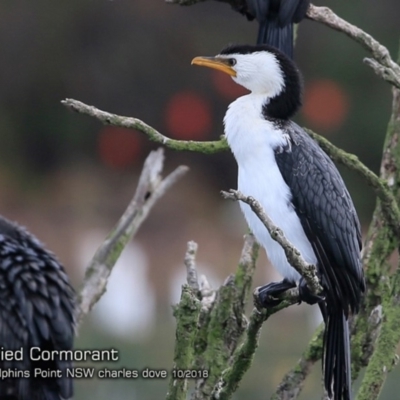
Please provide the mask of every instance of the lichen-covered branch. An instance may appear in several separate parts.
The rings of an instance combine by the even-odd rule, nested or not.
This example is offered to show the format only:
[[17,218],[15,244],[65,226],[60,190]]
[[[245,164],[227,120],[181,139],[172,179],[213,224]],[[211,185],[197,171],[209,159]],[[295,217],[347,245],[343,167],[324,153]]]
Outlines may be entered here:
[[382,310],[383,320],[379,334],[374,345],[374,350],[368,363],[368,366],[359,391],[357,396],[357,400],[373,400],[378,399],[388,374],[397,363],[396,356],[396,349],[400,341],[400,269],[398,269],[396,274],[387,283],[387,290],[382,305]]
[[[259,333],[264,322],[272,315],[282,309],[298,302],[298,289],[291,289],[280,296],[281,302],[278,306],[260,311],[254,309],[248,322],[245,316],[245,307],[251,288],[259,247],[252,234],[245,235],[243,249],[235,275],[229,276],[221,287],[213,291],[206,282],[204,277],[198,279],[199,291],[196,284],[192,285],[187,284],[183,285],[181,301],[174,309],[174,315],[177,321],[176,342],[174,361],[174,370],[198,370],[200,375],[195,381],[195,387],[191,396],[191,400],[199,400],[214,399],[225,400],[230,399],[251,364],[258,343]],[[171,375],[167,400],[186,399],[189,381]],[[188,272],[188,281],[194,281],[193,277],[197,275],[195,259],[197,246],[194,242],[189,242],[185,258],[185,262]]]
[[237,349],[233,356],[231,364],[223,373],[220,380],[214,390],[212,398],[220,400],[227,400],[231,398],[233,394],[237,389],[244,375],[250,367],[256,350],[258,346],[259,337],[263,323],[271,316],[281,310],[299,302],[299,294],[297,289],[291,289],[279,296],[281,304],[271,308],[261,310],[253,309],[243,342]]
[[100,110],[95,107],[73,99],[66,99],[60,102],[70,109],[76,112],[96,118],[105,125],[111,125],[136,130],[143,133],[152,141],[163,145],[168,148],[178,151],[190,151],[211,154],[226,150],[229,148],[224,138],[218,141],[191,141],[175,140],[165,136],[144,122],[136,118],[121,116]]
[[323,290],[317,275],[317,269],[315,265],[309,264],[304,260],[300,252],[289,242],[280,228],[276,226],[265,212],[259,202],[250,196],[246,196],[239,191],[231,189],[229,192],[221,192],[224,198],[228,199],[241,201],[248,204],[264,225],[273,239],[281,245],[288,261],[304,278],[310,290],[316,295],[320,294]]
[[[174,315],[177,321],[173,371],[170,379],[169,390],[166,397],[167,400],[186,400],[187,396],[188,384],[187,378],[185,375],[186,371],[190,371],[193,361],[194,345],[201,306],[200,302],[197,297],[196,292],[188,285],[183,285],[182,290],[181,299],[179,303],[175,308]],[[178,375],[179,371],[184,374],[182,376]]]
[[[391,266],[388,261],[394,250],[399,248],[400,242],[400,237],[392,232],[382,220],[382,205],[378,203],[371,224],[365,249],[366,280],[368,289],[364,304],[359,317],[356,321],[354,341],[356,345],[354,364],[356,371],[365,365],[366,371],[360,389],[357,400],[372,400],[378,397],[387,376],[393,365],[397,345],[400,339],[400,312],[399,269],[394,275],[390,274]],[[400,90],[393,88],[393,102],[391,118],[388,125],[380,171],[381,177],[387,180],[392,191],[397,198],[400,194]],[[376,311],[380,309],[381,318],[376,318]]]
[[386,178],[378,177],[374,172],[369,169],[360,161],[356,155],[347,152],[334,146],[333,144],[323,137],[315,133],[309,129],[305,128],[305,129],[310,136],[319,143],[320,147],[329,155],[332,160],[343,165],[356,172],[372,187],[381,201],[381,205],[383,213],[390,226],[399,237],[400,235],[400,210],[395,197],[389,186],[391,181]]
[[105,292],[109,276],[115,264],[126,245],[130,241],[157,201],[162,196],[169,190],[171,186],[181,178],[188,168],[183,166],[179,167],[164,179],[162,179],[161,174],[163,167],[164,156],[162,148],[150,153],[145,162],[134,197],[131,201],[126,210],[116,225],[96,252],[94,256],[86,270],[83,284],[78,296],[78,300],[77,323],[79,324],[85,315],[89,313],[93,306],[101,297]]
[[[203,141],[205,142],[194,141],[174,140],[163,135],[159,132],[139,119],[121,116],[102,111],[93,106],[87,105],[79,101],[71,99],[67,99],[61,102],[69,108],[77,112],[93,117],[106,124],[137,130],[143,133],[152,141],[162,144],[171,149],[179,151],[188,151],[199,152],[209,154],[227,150],[229,148],[226,139],[222,138],[218,141]],[[354,155],[346,152],[336,147],[326,139],[308,129],[306,130],[320,145],[323,149],[333,160],[342,164],[360,174],[375,191],[377,195],[381,200],[383,209],[385,216],[389,221],[390,225],[395,232],[400,235],[400,211],[393,195],[388,188],[389,183],[379,178],[370,170]]]
[[185,255],[184,262],[186,268],[187,274],[187,283],[193,290],[198,291],[200,287],[199,285],[196,266],[195,261],[196,256],[198,247],[197,243],[193,241],[189,241],[187,245],[187,251]]

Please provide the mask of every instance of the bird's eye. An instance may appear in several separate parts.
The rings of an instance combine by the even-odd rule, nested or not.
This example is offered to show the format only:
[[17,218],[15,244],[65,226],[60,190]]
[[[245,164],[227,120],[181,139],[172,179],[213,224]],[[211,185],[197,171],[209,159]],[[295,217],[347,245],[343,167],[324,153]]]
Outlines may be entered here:
[[231,58],[227,59],[227,61],[228,65],[232,67],[233,66],[236,64],[236,59],[232,58]]

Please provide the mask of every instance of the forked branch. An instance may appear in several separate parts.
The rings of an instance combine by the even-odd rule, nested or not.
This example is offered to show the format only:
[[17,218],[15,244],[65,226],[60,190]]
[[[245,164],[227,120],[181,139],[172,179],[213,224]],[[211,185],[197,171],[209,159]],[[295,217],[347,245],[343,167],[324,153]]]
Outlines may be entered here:
[[135,194],[123,215],[96,252],[94,256],[86,270],[83,284],[78,296],[77,320],[78,326],[86,314],[88,314],[94,305],[99,300],[106,290],[108,280],[114,266],[126,245],[135,234],[157,201],[187,172],[188,168],[184,166],[179,167],[165,178],[163,179],[161,175],[163,169],[164,157],[163,149],[151,152],[145,161],[144,165]]

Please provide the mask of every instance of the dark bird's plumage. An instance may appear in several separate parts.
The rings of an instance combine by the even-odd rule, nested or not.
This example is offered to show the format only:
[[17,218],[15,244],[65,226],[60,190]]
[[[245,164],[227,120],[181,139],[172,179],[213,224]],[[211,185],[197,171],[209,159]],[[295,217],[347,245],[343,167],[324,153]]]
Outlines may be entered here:
[[349,395],[351,387],[349,337],[347,320],[349,313],[357,313],[361,299],[361,293],[365,290],[363,274],[360,257],[361,243],[361,233],[358,218],[350,196],[337,169],[330,159],[310,137],[295,123],[289,122],[285,130],[290,135],[290,146],[275,154],[277,164],[284,179],[292,194],[291,202],[299,217],[304,230],[317,258],[319,271],[325,291],[327,311],[324,316],[326,325],[324,340],[325,344],[324,367],[324,381],[330,395],[331,380],[333,376],[335,399],[350,399]]
[[[38,347],[42,350],[69,350],[73,347],[75,295],[64,269],[52,253],[48,252],[38,240],[22,228],[4,218],[0,218],[0,346],[5,350],[16,350],[23,349],[23,361],[0,361],[0,370],[21,371],[28,372],[30,377],[5,379],[0,381],[0,398],[6,400],[55,400],[71,398],[73,393],[72,381],[66,377],[65,370],[72,365],[70,361],[62,361],[57,357],[52,361],[30,361],[30,347]],[[61,370],[62,378],[33,378],[35,368],[52,371]]]
[[259,28],[257,40],[257,44],[267,44],[276,47],[290,58],[293,58],[293,24],[301,21],[305,16],[311,0],[246,0],[247,9],[242,11],[251,19],[255,18],[259,24]]

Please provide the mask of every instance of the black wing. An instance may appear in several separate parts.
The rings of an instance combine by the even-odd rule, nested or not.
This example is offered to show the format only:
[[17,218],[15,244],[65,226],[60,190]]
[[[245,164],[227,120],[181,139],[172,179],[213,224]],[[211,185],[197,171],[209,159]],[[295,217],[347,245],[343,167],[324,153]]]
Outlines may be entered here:
[[[68,398],[72,396],[72,381],[66,377],[65,369],[71,366],[71,362],[61,360],[57,357],[51,361],[31,361],[30,356],[30,349],[35,346],[43,350],[71,350],[73,345],[75,295],[63,268],[52,254],[44,249],[40,242],[23,229],[0,217],[0,346],[4,349],[16,351],[22,350],[22,360],[0,361],[1,370],[16,370],[29,373],[29,377],[18,379],[5,379],[0,381],[0,398],[16,398],[23,400]],[[52,379],[34,379],[34,368],[55,371],[60,370],[63,377]]]
[[299,23],[305,16],[311,0],[246,0],[247,9],[245,13],[251,18],[255,18],[259,23],[259,29],[258,33],[257,44],[267,44],[276,47],[290,58],[293,58],[293,23]]
[[352,201],[341,176],[332,161],[323,151],[314,140],[309,137],[304,130],[291,121],[288,126],[288,131],[291,141],[291,146],[276,152],[276,160],[282,175],[292,194],[292,202],[298,214],[304,230],[315,252],[323,285],[327,290],[327,298],[331,307],[339,307],[347,317],[349,309],[357,313],[361,298],[361,293],[365,290],[364,277],[360,259],[361,239],[360,224]]

